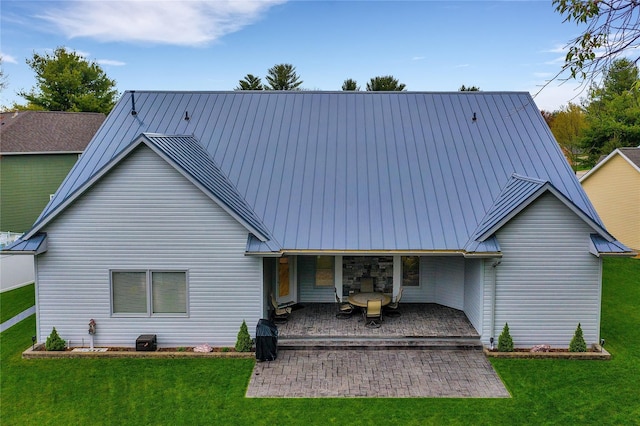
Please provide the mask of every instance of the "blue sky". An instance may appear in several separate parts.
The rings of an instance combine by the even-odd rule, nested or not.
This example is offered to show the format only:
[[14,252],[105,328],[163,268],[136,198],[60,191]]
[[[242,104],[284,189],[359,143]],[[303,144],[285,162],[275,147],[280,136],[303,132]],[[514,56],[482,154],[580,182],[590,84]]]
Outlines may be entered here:
[[[28,90],[35,85],[34,73],[24,62],[35,53],[46,53],[59,46],[65,46],[100,64],[109,77],[116,80],[118,90],[232,90],[248,72],[263,78],[273,64],[290,63],[295,66],[306,90],[339,90],[345,78],[353,78],[364,88],[370,77],[392,74],[411,91],[456,91],[462,85],[475,85],[486,91],[528,91],[533,94],[562,68],[565,44],[581,31],[574,23],[564,23],[549,1],[240,1],[153,1],[149,0],[95,1],[25,1],[1,0],[1,38],[0,51],[9,85],[0,96],[0,105],[24,101],[14,93],[20,89]],[[554,110],[581,97],[576,81],[563,84],[552,82],[534,100],[541,109]]]

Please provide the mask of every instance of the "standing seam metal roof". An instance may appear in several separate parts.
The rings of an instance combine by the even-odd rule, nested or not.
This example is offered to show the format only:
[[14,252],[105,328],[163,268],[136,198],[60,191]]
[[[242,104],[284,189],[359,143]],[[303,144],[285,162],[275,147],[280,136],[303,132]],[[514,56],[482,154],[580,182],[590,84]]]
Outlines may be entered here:
[[[408,92],[237,92],[126,92],[38,220],[42,221],[141,133],[192,134],[284,250],[463,250],[514,173],[550,183],[598,225],[602,223],[567,163],[529,93],[489,92],[420,93]],[[137,115],[130,115],[131,96],[135,96]]]

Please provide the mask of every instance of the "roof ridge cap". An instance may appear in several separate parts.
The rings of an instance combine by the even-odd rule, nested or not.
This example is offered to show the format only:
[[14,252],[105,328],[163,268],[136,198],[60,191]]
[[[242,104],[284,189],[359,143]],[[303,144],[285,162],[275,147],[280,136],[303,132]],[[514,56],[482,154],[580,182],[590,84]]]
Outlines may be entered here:
[[541,184],[549,183],[549,181],[538,178],[531,177],[518,174],[514,172],[513,174],[512,172],[511,178],[514,179],[522,180],[531,182]]

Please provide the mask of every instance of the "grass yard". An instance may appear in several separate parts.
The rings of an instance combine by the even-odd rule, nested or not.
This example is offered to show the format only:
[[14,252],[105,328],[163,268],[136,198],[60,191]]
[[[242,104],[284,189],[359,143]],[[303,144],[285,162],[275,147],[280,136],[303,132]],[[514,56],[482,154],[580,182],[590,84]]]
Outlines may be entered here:
[[251,359],[92,359],[22,360],[20,354],[30,343],[36,325],[33,316],[1,334],[1,392],[0,421],[2,425],[57,424],[221,424],[225,425],[352,424],[564,424],[608,424],[625,425],[640,424],[640,259],[605,259],[604,271],[602,333],[613,359],[609,361],[491,359],[493,364],[514,398],[506,399],[244,399],[244,393],[255,362]]
[[35,305],[35,301],[34,284],[31,284],[12,290],[0,293],[0,323],[4,322],[27,309]]

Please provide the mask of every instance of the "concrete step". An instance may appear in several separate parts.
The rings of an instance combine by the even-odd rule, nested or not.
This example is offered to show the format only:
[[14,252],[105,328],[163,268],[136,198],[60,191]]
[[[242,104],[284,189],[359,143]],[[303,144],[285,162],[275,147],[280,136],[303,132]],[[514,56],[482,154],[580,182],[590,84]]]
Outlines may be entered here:
[[348,337],[287,337],[278,339],[278,346],[279,350],[328,349],[336,350],[345,349],[370,349],[374,350],[389,349],[412,349],[435,350],[482,350],[483,346],[479,338],[475,337],[364,337],[360,338]]

